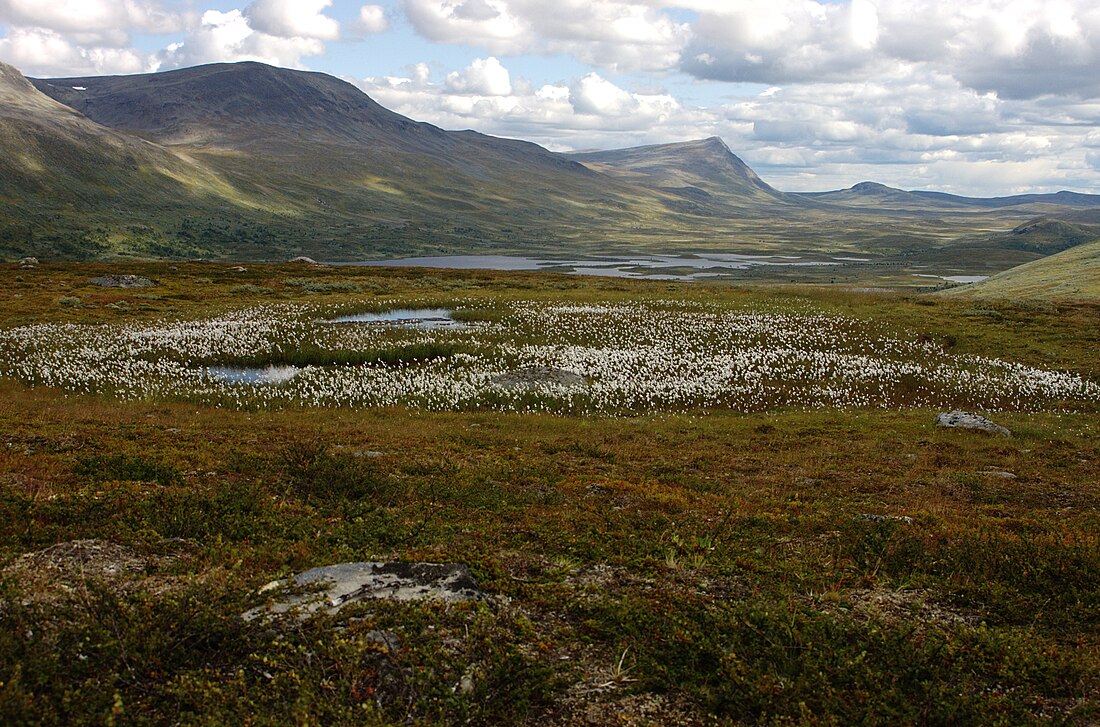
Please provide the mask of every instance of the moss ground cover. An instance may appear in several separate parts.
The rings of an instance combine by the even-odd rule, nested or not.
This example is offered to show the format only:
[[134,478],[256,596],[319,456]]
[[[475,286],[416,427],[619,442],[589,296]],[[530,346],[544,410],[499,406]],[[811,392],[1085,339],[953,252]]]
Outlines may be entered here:
[[[419,406],[215,406],[227,402],[172,395],[119,399],[110,392],[82,393],[9,376],[0,379],[0,715],[5,723],[483,723],[1020,723],[1050,721],[1088,723],[1100,717],[1100,476],[1100,424],[1088,397],[1000,407],[995,419],[1015,433],[1009,438],[935,428],[934,411],[918,400],[868,406],[770,406],[748,412],[725,406],[584,413],[520,413],[485,404],[436,412]],[[165,320],[209,321],[262,305],[360,309],[400,302],[466,302],[468,326],[497,326],[521,308],[627,306],[631,310],[811,311],[875,333],[929,355],[994,359],[1096,382],[1100,377],[1095,308],[984,304],[979,316],[971,303],[808,289],[739,289],[494,273],[310,270],[313,287],[286,283],[304,277],[300,267],[256,267],[243,274],[198,264],[52,267],[3,273],[4,331],[43,324],[158,326]],[[264,600],[256,589],[275,578],[331,562],[386,559],[467,563],[488,598],[468,605],[372,603],[304,621],[246,622],[238,616]],[[150,275],[161,285],[144,291],[103,291],[83,285],[102,270]],[[509,337],[497,331],[462,354],[471,355]],[[383,333],[383,347],[408,345],[408,333]],[[519,344],[548,345],[532,325]],[[81,306],[58,305],[62,296],[80,297]]]

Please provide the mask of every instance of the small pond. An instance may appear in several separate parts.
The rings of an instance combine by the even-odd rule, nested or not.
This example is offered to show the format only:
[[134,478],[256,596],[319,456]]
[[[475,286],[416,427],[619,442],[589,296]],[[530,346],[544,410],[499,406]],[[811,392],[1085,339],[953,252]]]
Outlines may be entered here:
[[431,328],[447,326],[455,327],[461,325],[452,318],[452,310],[439,308],[431,309],[395,309],[387,311],[347,315],[325,320],[325,323],[341,324],[352,323],[367,323],[420,328]]
[[623,278],[688,281],[702,278],[715,277],[758,266],[802,267],[807,266],[838,266],[844,264],[833,259],[808,260],[799,255],[754,255],[727,253],[709,253],[707,254],[667,255],[662,254],[629,256],[610,255],[589,257],[580,259],[541,259],[521,256],[485,255],[421,257],[333,264],[338,265],[363,266],[430,267],[458,269],[518,270],[525,271],[541,270],[579,275],[592,275]]
[[914,274],[915,277],[939,279],[950,282],[962,284],[969,284],[981,282],[987,279],[990,276],[978,275],[950,275]]
[[279,366],[274,365],[265,367],[208,367],[208,372],[215,378],[225,383],[262,384],[281,384],[294,378],[301,371],[298,367],[286,365]]

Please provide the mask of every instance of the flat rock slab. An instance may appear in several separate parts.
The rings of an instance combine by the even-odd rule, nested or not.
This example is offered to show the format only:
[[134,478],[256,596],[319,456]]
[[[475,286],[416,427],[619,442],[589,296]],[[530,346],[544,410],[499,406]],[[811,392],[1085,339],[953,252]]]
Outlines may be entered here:
[[287,588],[296,590],[309,589],[308,593],[291,593],[277,598],[268,605],[252,610],[245,614],[246,620],[265,614],[279,614],[294,610],[307,615],[323,609],[333,614],[347,604],[372,599],[387,599],[401,601],[418,601],[431,600],[448,602],[478,600],[484,597],[464,564],[385,562],[351,562],[313,568],[290,578],[272,582],[262,588],[261,593]]
[[1010,437],[1011,432],[1006,428],[997,424],[985,417],[974,413],[956,410],[950,412],[940,413],[936,419],[937,426],[948,428],[957,428],[983,431]]
[[90,284],[102,287],[125,288],[140,288],[153,287],[158,284],[154,281],[144,277],[133,275],[109,275],[95,278],[88,280]]
[[498,375],[492,379],[492,383],[499,387],[507,389],[533,389],[550,386],[570,388],[582,388],[587,386],[587,381],[583,376],[575,372],[557,368],[556,367],[528,367]]

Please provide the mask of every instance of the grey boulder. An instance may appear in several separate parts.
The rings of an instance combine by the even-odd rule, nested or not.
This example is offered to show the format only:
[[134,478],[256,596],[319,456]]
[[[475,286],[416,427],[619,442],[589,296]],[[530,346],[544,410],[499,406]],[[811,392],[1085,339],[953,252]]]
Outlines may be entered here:
[[491,383],[500,388],[514,390],[548,388],[552,387],[573,388],[582,388],[587,386],[587,382],[583,376],[575,372],[563,369],[543,366],[533,366],[512,371],[495,376]]
[[464,564],[385,562],[351,562],[313,568],[289,578],[272,582],[260,589],[260,593],[277,594],[269,603],[246,613],[244,618],[252,619],[262,615],[278,614],[294,611],[301,614],[311,614],[323,609],[333,614],[350,603],[373,599],[385,599],[401,601],[419,601],[430,600],[446,602],[480,600],[483,595]]
[[985,417],[971,412],[965,412],[958,409],[950,412],[940,413],[935,420],[938,427],[978,430],[1010,437],[1011,432],[1006,428],[997,424]]

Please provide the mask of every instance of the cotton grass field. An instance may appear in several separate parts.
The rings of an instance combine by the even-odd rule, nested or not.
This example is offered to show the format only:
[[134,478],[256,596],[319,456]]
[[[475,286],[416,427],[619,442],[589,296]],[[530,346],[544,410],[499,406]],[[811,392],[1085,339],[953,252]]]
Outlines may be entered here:
[[[258,408],[277,406],[371,407],[410,406],[433,410],[488,409],[592,414],[682,412],[719,408],[748,413],[776,407],[819,408],[966,407],[992,411],[1072,410],[1100,403],[1100,384],[1069,373],[982,356],[953,354],[912,332],[902,338],[869,322],[822,312],[805,303],[786,311],[774,305],[736,309],[668,300],[587,304],[520,301],[499,307],[457,300],[440,309],[414,301],[370,301],[381,311],[404,305],[448,314],[455,309],[460,320],[433,326],[403,321],[339,321],[353,316],[345,308],[290,304],[247,307],[210,319],[157,321],[151,324],[43,324],[0,331],[0,373],[24,382],[129,399],[192,400],[208,404]],[[531,381],[524,387],[500,382],[511,370],[558,369],[584,378],[584,382]],[[302,363],[306,351],[315,363]]]
[[[511,273],[251,266],[243,273],[215,263],[48,266],[0,273],[0,722],[7,724],[1093,724],[1100,718],[1100,310],[1093,306],[987,302],[821,288],[742,288]],[[485,598],[464,604],[370,602],[301,620],[245,621],[240,615],[263,603],[266,582],[320,565],[369,559],[467,564]],[[936,428],[935,414],[951,407],[981,411],[1012,431],[1009,437]],[[86,281],[106,273],[146,274],[159,284],[142,290],[97,289]],[[347,316],[370,318],[395,309],[430,309],[434,322],[329,322]]]

